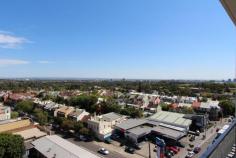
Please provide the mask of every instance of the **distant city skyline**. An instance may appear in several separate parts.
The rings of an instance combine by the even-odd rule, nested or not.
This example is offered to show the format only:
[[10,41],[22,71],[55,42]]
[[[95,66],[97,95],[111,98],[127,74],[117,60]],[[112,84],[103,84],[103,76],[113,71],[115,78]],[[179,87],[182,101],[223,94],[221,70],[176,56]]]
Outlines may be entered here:
[[128,0],[111,1],[107,0],[99,1],[95,0],[83,1],[63,1],[50,0],[33,1],[27,0],[22,1],[2,0],[0,7],[0,78],[43,77],[70,78],[115,78],[119,79],[123,78],[130,79],[180,79],[207,80],[213,79],[219,80],[231,78],[235,78],[236,31],[235,27],[223,8],[219,1],[203,1],[205,0],[191,1],[183,0],[168,2],[170,1],[152,0],[148,1],[138,0]]

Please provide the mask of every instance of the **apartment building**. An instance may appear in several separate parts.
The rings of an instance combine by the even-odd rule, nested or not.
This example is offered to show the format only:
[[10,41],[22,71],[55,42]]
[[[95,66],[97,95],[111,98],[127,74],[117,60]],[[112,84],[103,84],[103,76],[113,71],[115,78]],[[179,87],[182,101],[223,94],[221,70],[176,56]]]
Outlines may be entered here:
[[0,105],[0,121],[9,120],[11,117],[11,111],[10,107],[6,106]]
[[126,118],[126,117],[122,115],[117,114],[113,112],[105,114],[104,115],[91,117],[91,119],[87,121],[88,127],[89,128],[94,131],[97,137],[101,140],[105,140],[105,139],[110,137],[114,128],[113,128],[115,125],[120,123],[127,119]]

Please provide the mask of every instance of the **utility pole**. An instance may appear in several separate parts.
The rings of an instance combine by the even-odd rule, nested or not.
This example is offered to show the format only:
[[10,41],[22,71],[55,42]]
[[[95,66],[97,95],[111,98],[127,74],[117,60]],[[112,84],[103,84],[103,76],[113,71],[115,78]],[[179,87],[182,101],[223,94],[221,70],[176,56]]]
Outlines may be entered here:
[[[205,125],[205,138],[206,138],[206,130],[207,130],[207,125]],[[205,119],[207,117],[207,113],[205,113]],[[206,122],[206,121],[205,121]],[[206,123],[205,124],[206,124]]]
[[148,141],[149,143],[149,158],[151,158],[151,150],[150,145],[150,141]]

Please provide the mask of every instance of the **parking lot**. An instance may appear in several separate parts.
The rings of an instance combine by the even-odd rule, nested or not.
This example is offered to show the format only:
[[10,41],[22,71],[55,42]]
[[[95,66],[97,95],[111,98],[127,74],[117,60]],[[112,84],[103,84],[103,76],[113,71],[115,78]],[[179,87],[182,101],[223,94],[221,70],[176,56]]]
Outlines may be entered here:
[[[136,153],[143,156],[143,157],[148,158],[149,154],[149,143],[148,142],[144,142],[140,145],[142,146],[141,150],[136,150]],[[154,152],[155,145],[152,143],[150,143],[151,158],[156,158],[156,152]]]
[[[110,152],[109,155],[104,156],[100,155],[101,157],[114,158],[149,158],[149,143],[148,141],[144,141],[140,143],[141,150],[135,150],[133,154],[132,154],[125,152],[125,145],[120,146],[122,141],[123,140],[119,139],[121,142],[113,140],[112,139],[111,144],[103,143],[105,142],[94,141],[90,142],[76,141],[72,138],[71,138],[66,139],[70,141],[73,143],[83,147],[97,154],[99,154],[97,152],[100,148],[104,148],[108,150]],[[192,157],[196,158],[200,156],[203,151],[207,149],[208,145],[212,142],[216,135],[216,129],[221,127],[227,123],[226,121],[222,121],[221,123],[220,121],[214,126],[213,126],[207,130],[206,135],[206,137],[203,141],[203,135],[206,133],[200,133],[200,135],[195,137],[195,141],[190,141],[190,139],[192,135],[189,135],[181,139],[180,142],[186,146],[184,148],[180,148],[179,152],[172,157],[175,158],[184,158],[190,150],[193,150],[193,148],[190,148],[189,144],[192,144],[194,147],[199,146],[201,147],[201,151],[197,154]],[[151,158],[156,158],[156,152],[154,152],[155,145],[152,143],[150,143],[150,148]]]

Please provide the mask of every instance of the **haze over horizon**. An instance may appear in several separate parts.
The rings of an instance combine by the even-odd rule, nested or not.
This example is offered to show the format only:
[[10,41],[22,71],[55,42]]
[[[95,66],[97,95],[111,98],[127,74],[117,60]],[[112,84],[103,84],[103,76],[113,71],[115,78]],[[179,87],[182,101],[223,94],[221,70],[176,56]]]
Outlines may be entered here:
[[221,79],[235,78],[236,31],[233,24],[222,7],[219,1],[203,1],[205,0],[191,1],[184,0],[169,2],[171,1],[152,0],[148,1],[136,0],[128,0],[111,1],[107,0],[99,1],[94,0],[84,1],[79,1],[73,0],[69,2],[64,0],[59,2],[55,0],[47,1],[48,0],[34,1],[26,0],[22,1],[2,0],[0,8],[0,78],[41,77],[82,78],[115,78],[138,79]]

